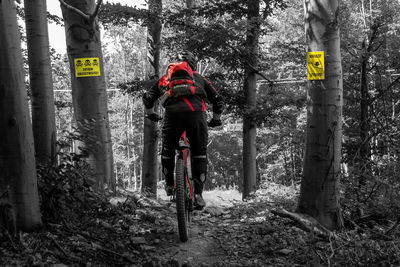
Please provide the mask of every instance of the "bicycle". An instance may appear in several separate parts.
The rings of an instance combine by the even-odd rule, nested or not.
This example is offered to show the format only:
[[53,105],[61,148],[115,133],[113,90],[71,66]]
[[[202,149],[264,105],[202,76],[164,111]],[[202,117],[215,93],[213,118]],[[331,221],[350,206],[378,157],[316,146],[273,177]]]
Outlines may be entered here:
[[[182,242],[186,242],[189,238],[188,231],[188,224],[191,220],[191,214],[194,209],[194,183],[192,179],[191,164],[191,157],[189,140],[186,136],[186,132],[183,132],[176,148],[175,159],[174,191],[172,199],[176,204],[179,237]],[[162,117],[155,113],[150,116],[145,116],[153,121],[158,121],[162,120]]]
[[[191,221],[191,215],[194,209],[195,204],[194,197],[194,183],[192,178],[191,161],[191,155],[190,144],[185,132],[183,132],[176,148],[175,159],[174,193],[172,198],[176,203],[179,237],[182,242],[186,242],[189,238],[188,231],[188,225]],[[147,118],[153,121],[159,121],[163,119],[158,113],[146,114]],[[220,120],[216,120],[212,119],[208,124],[209,127],[214,127],[219,126],[222,124]]]

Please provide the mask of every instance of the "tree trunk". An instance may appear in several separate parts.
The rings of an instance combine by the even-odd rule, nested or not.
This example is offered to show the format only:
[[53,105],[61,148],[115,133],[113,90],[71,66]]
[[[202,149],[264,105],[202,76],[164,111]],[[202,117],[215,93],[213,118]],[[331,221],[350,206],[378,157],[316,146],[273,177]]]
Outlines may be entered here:
[[249,27],[247,32],[246,49],[249,53],[247,64],[252,66],[246,66],[244,89],[246,102],[246,110],[243,119],[243,199],[247,198],[257,189],[256,182],[256,125],[254,121],[253,115],[256,108],[256,74],[253,68],[257,68],[258,46],[259,31],[260,27],[259,21],[260,1],[258,0],[248,0],[248,17]]
[[359,185],[364,185],[370,172],[369,171],[370,151],[369,128],[370,119],[369,118],[369,94],[368,89],[367,70],[369,58],[369,52],[366,47],[366,41],[364,40],[362,44],[363,53],[361,57],[360,82],[360,91],[361,95],[360,110],[360,163],[359,170],[360,174],[359,179]]
[[131,147],[131,142],[130,137],[132,133],[131,129],[130,118],[130,113],[131,115],[130,109],[131,111],[130,105],[131,107],[129,98],[128,97],[126,102],[125,117],[125,123],[126,129],[125,133],[126,139],[126,151],[128,166],[127,166],[129,186],[131,186],[132,182],[131,163],[131,158],[132,158],[131,154],[131,150],[130,145]]
[[307,131],[303,174],[298,211],[312,216],[329,229],[341,228],[343,224],[340,208],[338,201],[339,194],[338,189],[340,170],[341,151],[343,90],[338,14],[339,2],[335,0],[305,0],[305,6],[306,18],[305,22],[308,52],[323,51],[325,54],[325,79],[308,81]]
[[0,123],[0,198],[2,202],[7,201],[11,204],[16,215],[16,226],[20,229],[26,231],[34,230],[42,225],[39,203],[36,172],[36,165],[34,153],[34,145],[33,136],[28,107],[26,89],[24,81],[24,74],[20,40],[20,35],[17,24],[16,8],[13,0],[4,0],[0,2]]
[[31,98],[32,102],[32,126],[35,143],[36,161],[38,164],[45,165],[55,162],[56,131],[55,122],[55,114],[53,90],[51,67],[49,47],[48,29],[46,11],[46,0],[24,0],[25,12],[25,18],[27,37],[28,58],[29,62],[30,86],[32,94]]
[[[143,155],[142,186],[141,188],[142,192],[148,192],[155,196],[157,194],[158,168],[158,144],[159,136],[158,123],[145,118],[144,121],[144,146]],[[162,0],[149,0],[149,10],[153,18],[149,21],[148,30],[148,46],[150,67],[147,76],[150,78],[154,77],[157,81],[160,74],[160,45],[162,25],[159,17],[162,11]],[[154,109],[158,112],[158,105],[156,102]]]
[[99,26],[97,23],[95,14],[85,17],[77,11],[87,14],[91,14],[96,10],[95,0],[79,1],[81,0],[65,0],[66,4],[61,4],[65,28],[67,51],[69,59],[71,72],[72,92],[74,112],[78,128],[83,140],[82,144],[84,152],[88,155],[88,161],[94,172],[96,185],[100,190],[105,186],[115,190],[115,179],[113,169],[113,159],[111,137],[109,124],[105,78]]
[[186,0],[187,15],[185,29],[186,40],[185,49],[190,51],[191,49],[191,43],[195,40],[192,40],[193,32],[193,21],[194,23],[193,14],[193,9],[195,6],[195,0]]

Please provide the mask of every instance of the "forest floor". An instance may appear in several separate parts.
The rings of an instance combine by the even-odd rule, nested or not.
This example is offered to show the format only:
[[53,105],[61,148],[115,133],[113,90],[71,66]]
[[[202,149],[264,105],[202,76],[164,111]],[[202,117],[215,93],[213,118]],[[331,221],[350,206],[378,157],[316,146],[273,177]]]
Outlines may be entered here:
[[[156,201],[133,192],[122,194],[118,197],[111,197],[96,206],[96,209],[77,218],[63,218],[60,223],[46,222],[44,229],[35,233],[21,233],[15,238],[2,238],[0,249],[0,266],[52,266],[56,267],[73,266],[232,266],[363,266],[368,264],[372,266],[400,266],[400,232],[388,222],[384,224],[374,223],[373,227],[358,228],[335,234],[326,239],[300,229],[296,223],[289,219],[273,215],[272,210],[282,208],[293,210],[296,202],[297,191],[292,188],[271,183],[267,188],[258,191],[255,198],[244,203],[239,193],[231,190],[225,191],[216,190],[203,194],[208,206],[203,211],[194,213],[189,232],[189,241],[185,243],[180,242],[177,230],[176,213],[174,204],[161,194]],[[392,229],[389,235],[386,229]]]

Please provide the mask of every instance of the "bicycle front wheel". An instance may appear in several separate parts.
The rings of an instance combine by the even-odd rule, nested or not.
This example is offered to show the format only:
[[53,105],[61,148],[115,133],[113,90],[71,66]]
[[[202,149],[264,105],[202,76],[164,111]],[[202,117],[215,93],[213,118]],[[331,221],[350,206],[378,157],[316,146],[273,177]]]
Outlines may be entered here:
[[188,218],[188,209],[186,203],[187,194],[186,191],[186,184],[185,177],[184,160],[178,157],[176,165],[176,205],[177,211],[178,227],[180,239],[182,242],[186,242],[188,239],[188,232],[187,228]]

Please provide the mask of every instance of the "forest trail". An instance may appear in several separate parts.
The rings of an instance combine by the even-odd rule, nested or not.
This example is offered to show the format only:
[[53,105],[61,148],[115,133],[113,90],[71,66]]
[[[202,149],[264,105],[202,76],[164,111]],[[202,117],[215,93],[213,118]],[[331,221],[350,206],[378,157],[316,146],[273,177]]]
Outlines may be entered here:
[[[396,255],[392,239],[379,233],[391,226],[386,224],[384,229],[378,228],[361,239],[359,230],[344,232],[340,238],[325,240],[302,230],[292,220],[273,215],[271,211],[282,207],[288,210],[294,210],[298,191],[293,188],[270,183],[267,188],[258,190],[256,196],[251,200],[244,202],[237,191],[214,190],[203,194],[207,204],[204,210],[195,212],[189,230],[189,241],[184,243],[179,240],[175,204],[161,195],[156,200],[135,192],[124,192],[118,196],[100,197],[92,191],[87,192],[83,204],[87,207],[77,206],[78,201],[66,202],[69,206],[64,206],[63,217],[51,222],[46,222],[44,229],[35,233],[21,233],[18,237],[11,239],[0,235],[0,266],[50,266],[55,267],[78,266],[137,266],[152,267],[217,266],[333,266],[344,266],[363,266],[378,252],[370,246],[386,249],[383,255]],[[55,207],[53,216],[60,215],[60,209]],[[368,258],[363,255],[370,252]],[[372,249],[365,250],[366,245]],[[375,263],[383,261],[379,258]]]
[[[289,247],[291,242],[286,242],[284,238],[280,238],[281,243],[275,240],[284,230],[271,227],[272,216],[269,211],[272,201],[260,201],[242,202],[237,192],[217,191],[205,193],[204,198],[208,204],[202,212],[195,211],[192,221],[189,226],[189,242],[180,242],[177,230],[175,206],[167,201],[163,202],[171,211],[165,221],[173,224],[173,230],[166,231],[158,236],[160,241],[155,249],[156,253],[150,261],[145,264],[149,266],[269,266],[292,266],[292,262],[285,257],[293,252]],[[274,240],[269,248],[267,239]],[[284,228],[285,224],[276,224],[280,228]],[[168,229],[167,225],[162,226]]]
[[227,226],[224,221],[230,218],[229,209],[233,207],[235,203],[240,203],[240,194],[236,191],[221,191],[205,192],[204,197],[207,203],[206,208],[202,211],[194,211],[192,214],[192,219],[189,225],[189,239],[186,243],[179,240],[175,203],[170,202],[161,190],[159,196],[159,202],[167,207],[170,212],[165,220],[168,224],[163,225],[164,227],[173,226],[173,230],[170,228],[159,236],[162,241],[157,248],[157,256],[151,261],[146,264],[149,266],[165,265],[178,266],[211,266],[222,263],[223,258],[226,256],[226,250],[221,242],[217,229]]
[[170,236],[168,241],[160,247],[160,254],[165,257],[177,263],[184,264],[189,264],[195,266],[203,265],[207,266],[215,263],[219,261],[219,259],[215,253],[219,248],[219,247],[212,235],[210,224],[204,215],[196,215],[191,223],[189,227],[189,235],[190,237],[188,241],[184,243],[180,241],[176,233],[172,236]]

